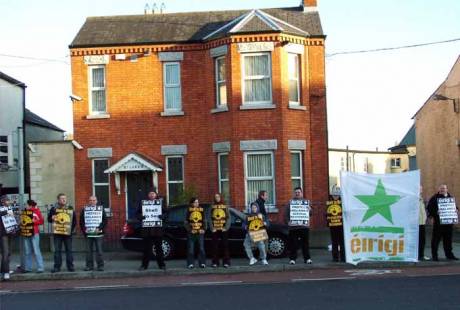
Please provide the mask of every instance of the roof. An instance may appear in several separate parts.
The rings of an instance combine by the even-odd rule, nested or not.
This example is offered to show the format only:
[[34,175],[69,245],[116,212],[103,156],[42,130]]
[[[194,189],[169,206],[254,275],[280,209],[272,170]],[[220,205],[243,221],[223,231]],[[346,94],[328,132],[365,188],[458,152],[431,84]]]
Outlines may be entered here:
[[163,171],[161,164],[154,160],[142,154],[136,152],[132,152],[127,155],[118,161],[110,167],[103,172],[107,173],[111,173],[131,171]]
[[56,131],[65,132],[65,131],[51,123],[34,113],[27,109],[25,109],[25,122],[31,124],[42,127],[54,130]]
[[9,76],[4,73],[0,71],[0,79],[2,79],[10,83],[23,88],[26,88],[26,85],[22,82],[13,78],[14,77]]
[[302,7],[293,7],[289,8],[278,8],[258,10],[241,10],[181,13],[153,14],[118,16],[88,17],[71,44],[69,48],[124,45],[136,45],[160,43],[198,43],[225,37],[232,34],[261,33],[274,32],[290,34],[306,37],[324,37],[318,11],[304,12]]

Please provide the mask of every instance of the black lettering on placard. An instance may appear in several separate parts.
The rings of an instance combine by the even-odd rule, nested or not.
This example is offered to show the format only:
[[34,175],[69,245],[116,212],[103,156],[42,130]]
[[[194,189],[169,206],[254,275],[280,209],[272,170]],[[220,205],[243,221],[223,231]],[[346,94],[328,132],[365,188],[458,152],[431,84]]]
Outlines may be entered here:
[[342,210],[341,201],[336,200],[338,201],[328,201],[327,204],[327,222],[329,227],[341,226],[343,225],[342,218]]
[[71,231],[72,227],[71,227],[74,214],[73,210],[71,209],[55,208],[56,212],[55,216],[56,216],[52,224],[53,230],[53,234],[62,235],[71,235]]
[[227,220],[226,217],[226,208],[228,208],[224,205],[214,205],[212,206],[211,215],[214,229],[219,230],[223,230],[225,226]]
[[189,220],[188,218],[191,227],[191,231],[193,235],[194,234],[200,233],[201,229],[202,231],[204,226],[203,224],[204,218],[204,211],[203,207],[190,207],[189,210]]
[[161,199],[157,199],[155,200],[143,200],[142,203],[142,214],[144,218],[142,222],[142,226],[143,228],[152,227],[162,227],[162,219],[160,218],[162,214],[162,201]]
[[20,219],[21,220],[20,225],[20,233],[22,237],[32,237],[34,234],[33,213],[34,212],[31,210],[26,209],[21,212]]

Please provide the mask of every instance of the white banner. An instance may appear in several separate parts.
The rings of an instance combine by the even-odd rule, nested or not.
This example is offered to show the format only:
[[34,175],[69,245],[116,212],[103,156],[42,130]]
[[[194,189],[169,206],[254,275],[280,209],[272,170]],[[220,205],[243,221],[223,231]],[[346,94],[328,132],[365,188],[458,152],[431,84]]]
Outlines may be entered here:
[[451,197],[447,197],[445,198],[438,198],[438,212],[441,224],[457,224],[458,222],[458,217],[456,205],[455,200],[455,198]]
[[96,229],[101,225],[103,216],[103,207],[101,206],[86,206],[84,209],[84,214],[86,233],[95,233]]
[[142,214],[144,218],[142,222],[142,227],[161,227],[162,225],[162,219],[161,221],[160,217],[162,214],[162,203],[161,199],[158,199],[154,200],[143,200],[142,203]]
[[289,226],[303,226],[307,227],[309,226],[310,212],[310,202],[307,200],[290,200],[290,217]]
[[418,258],[418,242],[420,175],[419,170],[410,172],[380,175],[350,173],[343,171],[341,175],[343,211],[343,220],[346,255],[346,261],[355,265],[364,261],[401,261],[416,262]]

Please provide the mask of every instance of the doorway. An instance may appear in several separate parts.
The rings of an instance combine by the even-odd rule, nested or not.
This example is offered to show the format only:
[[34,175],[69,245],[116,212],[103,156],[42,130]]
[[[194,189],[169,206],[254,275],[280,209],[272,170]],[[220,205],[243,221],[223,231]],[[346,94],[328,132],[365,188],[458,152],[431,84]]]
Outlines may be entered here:
[[139,171],[137,172],[131,172],[127,173],[127,214],[129,220],[135,218],[137,208],[142,200],[146,198],[148,190],[153,187],[152,171]]

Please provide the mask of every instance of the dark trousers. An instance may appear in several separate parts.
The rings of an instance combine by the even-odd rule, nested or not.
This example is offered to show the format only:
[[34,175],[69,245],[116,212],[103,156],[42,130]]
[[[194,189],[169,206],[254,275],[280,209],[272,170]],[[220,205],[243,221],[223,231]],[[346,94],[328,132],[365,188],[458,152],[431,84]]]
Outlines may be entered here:
[[425,225],[419,225],[419,241],[418,256],[419,260],[423,260],[424,256],[425,256],[424,252],[426,240],[425,235]]
[[93,268],[94,266],[94,253],[96,257],[96,259],[97,267],[103,267],[104,263],[102,255],[102,241],[103,237],[87,237],[86,240],[86,267]]
[[158,267],[161,268],[165,266],[164,259],[164,257],[162,245],[162,237],[160,236],[148,236],[143,238],[143,251],[142,266],[146,268],[148,268],[149,263],[152,258],[153,260],[153,246],[155,246],[155,256],[157,263]]
[[452,241],[453,225],[433,225],[432,239],[431,244],[431,248],[433,260],[438,258],[438,248],[441,238],[443,242],[443,246],[446,258],[450,258],[454,257],[452,250]]
[[205,263],[206,260],[204,244],[204,234],[188,234],[187,247],[187,265],[190,265],[194,263],[195,249],[195,245],[198,244],[199,248],[198,258],[199,262],[200,265]]
[[300,245],[301,246],[304,260],[310,259],[309,244],[309,228],[302,228],[298,229],[293,229],[289,230],[289,246],[290,260],[296,260],[297,256],[297,252]]
[[345,254],[344,239],[343,226],[332,226],[334,227],[330,227],[331,240],[332,246],[332,256],[334,261],[339,261],[345,262]]
[[0,237],[0,249],[2,254],[1,261],[1,268],[0,272],[3,273],[9,273],[10,269],[9,267],[11,251],[11,246],[12,242],[11,237],[7,235],[4,235]]
[[54,268],[56,269],[60,269],[62,264],[62,245],[64,244],[66,256],[66,261],[67,269],[73,269],[74,267],[73,263],[72,242],[72,236],[58,235],[54,234],[53,236],[54,242]]
[[[212,233],[212,239],[213,255],[212,264],[220,265],[219,264],[219,256],[221,249],[223,252],[223,264],[230,264],[229,246],[228,243],[228,231],[217,231]],[[221,247],[219,247],[219,244],[221,244]]]

